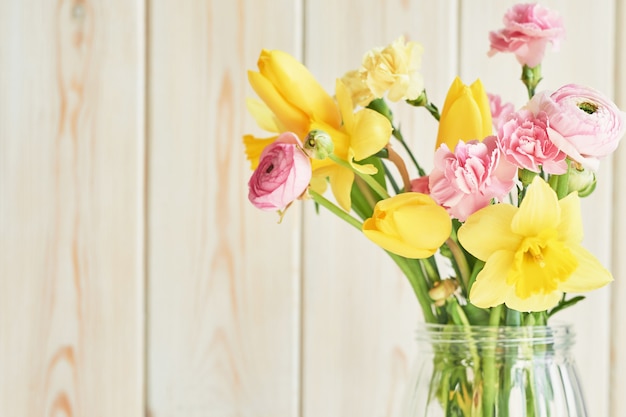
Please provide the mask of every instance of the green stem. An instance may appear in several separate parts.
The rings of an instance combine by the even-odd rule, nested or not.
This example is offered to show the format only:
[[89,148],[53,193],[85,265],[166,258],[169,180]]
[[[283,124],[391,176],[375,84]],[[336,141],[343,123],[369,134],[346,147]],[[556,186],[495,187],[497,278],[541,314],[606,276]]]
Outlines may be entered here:
[[378,183],[372,176],[365,174],[356,169],[349,163],[341,159],[335,155],[332,154],[328,156],[332,161],[339,165],[352,171],[366,182],[372,189],[375,193],[379,195],[382,199],[386,199],[390,197],[388,193],[385,188]]
[[310,189],[309,188],[309,193],[315,202],[326,208],[333,213],[349,224],[353,226],[360,231],[362,230],[362,223],[353,217],[338,206],[327,199],[318,193]]
[[419,176],[425,176],[426,174],[423,168],[422,168],[413,154],[410,148],[406,142],[400,130],[393,126],[393,136],[400,142],[418,171]]
[[[488,417],[493,416],[494,408],[498,391],[497,390],[496,354],[497,334],[493,334],[494,338],[485,348],[483,360],[483,407],[484,417]],[[501,304],[492,308],[490,313],[489,326],[496,327],[500,325],[500,319],[504,305]]]
[[463,251],[456,241],[452,238],[448,238],[445,243],[450,250],[455,261],[459,271],[462,284],[466,290],[466,292],[469,291],[468,285],[471,273],[469,265]]
[[387,251],[390,256],[402,271],[409,281],[416,295],[424,316],[425,321],[428,323],[440,323],[437,316],[433,310],[433,305],[432,301],[428,295],[429,289],[420,266],[415,260],[405,258]]

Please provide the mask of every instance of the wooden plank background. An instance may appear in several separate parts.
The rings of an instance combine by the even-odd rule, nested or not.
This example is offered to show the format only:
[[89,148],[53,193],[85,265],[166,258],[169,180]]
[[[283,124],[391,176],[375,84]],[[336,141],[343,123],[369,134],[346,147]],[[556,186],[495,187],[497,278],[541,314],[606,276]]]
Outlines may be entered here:
[[[240,140],[243,133],[262,134],[245,110],[245,99],[254,95],[245,78],[262,48],[286,50],[305,62],[324,87],[332,94],[335,78],[358,66],[363,53],[403,35],[424,45],[423,72],[430,98],[440,105],[456,73],[469,83],[479,75],[488,89],[521,106],[525,96],[513,56],[486,57],[488,31],[499,27],[510,0],[387,0],[243,0],[228,2],[213,0],[91,0],[1,0],[0,5],[0,416],[17,417],[69,416],[238,417],[397,416],[414,350],[413,331],[420,315],[408,284],[382,251],[327,212],[315,213],[311,204],[297,204],[279,225],[275,215],[255,210],[248,202],[246,185],[250,172]],[[575,324],[579,336],[575,351],[591,415],[621,417],[626,414],[620,391],[626,381],[626,333],[623,326],[626,268],[621,241],[626,225],[620,214],[626,212],[626,146],[622,146],[613,159],[603,161],[597,192],[584,201],[586,246],[613,270],[616,281],[560,317]],[[568,82],[588,84],[608,93],[626,109],[626,7],[619,1],[550,0],[541,2],[563,14],[569,33],[559,52],[546,54],[542,87],[552,89]],[[419,156],[431,154],[436,124],[423,112],[398,107],[403,132]]]

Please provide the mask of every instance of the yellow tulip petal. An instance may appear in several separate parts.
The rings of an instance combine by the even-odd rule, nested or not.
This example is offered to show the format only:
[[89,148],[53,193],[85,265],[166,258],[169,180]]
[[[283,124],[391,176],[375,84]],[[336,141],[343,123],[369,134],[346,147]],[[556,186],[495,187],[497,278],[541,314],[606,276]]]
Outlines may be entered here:
[[417,247],[428,248],[433,255],[445,240],[449,237],[451,230],[451,223],[450,218],[446,210],[437,205],[428,205],[424,206],[413,207],[407,210],[400,210],[394,214],[395,223],[399,231],[401,238],[406,241],[411,245]]
[[511,251],[515,251],[524,237],[511,233],[511,223],[514,216],[518,209],[512,205],[506,204],[496,204],[484,208],[472,214],[461,227],[458,232],[458,238],[463,247],[473,255],[481,260],[485,261],[495,252],[502,249]]
[[528,187],[526,195],[512,221],[512,230],[516,233],[527,236],[534,236],[539,234],[546,229],[556,229],[560,221],[560,208],[556,194],[545,181],[537,175]]
[[287,131],[295,132],[300,137],[304,137],[309,130],[310,120],[308,116],[300,110],[292,105],[284,99],[272,84],[264,77],[260,73],[249,71],[248,74],[249,81],[254,90],[257,94],[267,105],[285,127]]
[[583,292],[593,290],[601,287],[611,282],[613,278],[610,272],[605,268],[602,265],[595,256],[579,245],[574,245],[569,247],[579,263],[578,267],[568,279],[559,285],[559,290],[565,292]]
[[466,86],[463,83],[457,75],[453,81],[447,93],[442,110],[441,114],[441,118],[447,117],[447,114],[454,101],[457,97],[461,95]]
[[490,105],[488,97],[481,81],[478,79],[471,84],[470,88],[473,97],[480,111],[481,116],[482,120],[482,134],[480,135],[480,139],[484,138],[492,134],[492,118]]
[[353,130],[350,131],[351,137],[350,145],[354,152],[354,159],[358,161],[366,158],[376,153],[386,146],[392,134],[392,128],[391,124],[387,118],[374,110],[368,109],[362,109],[354,115],[354,123]]
[[572,193],[559,201],[559,205],[561,210],[560,222],[557,228],[559,235],[564,240],[568,242],[579,243],[583,240],[583,233],[582,218],[580,206],[580,199],[577,193]]
[[448,110],[446,116],[441,116],[437,138],[437,149],[443,143],[447,144],[450,150],[454,150],[459,141],[483,140],[482,132],[483,134],[482,118],[480,111],[473,98],[469,89],[466,86],[464,91],[452,104]]
[[367,238],[382,248],[397,255],[412,259],[423,259],[432,256],[437,251],[434,251],[412,246],[406,243],[400,241],[372,228],[373,220],[368,218],[364,223],[363,228],[363,232]]
[[483,269],[477,276],[476,280],[470,289],[469,300],[473,305],[482,308],[488,308],[502,304],[514,291],[514,287],[507,284],[506,278],[514,257],[514,253],[506,250],[502,250],[494,253],[489,258]]
[[519,298],[513,291],[505,301],[506,306],[512,309],[523,312],[531,312],[544,311],[556,306],[562,297],[562,294],[559,290],[548,294],[536,294],[524,299]]
[[251,164],[251,169],[254,170],[258,167],[260,157],[264,148],[275,141],[278,136],[273,137],[264,139],[255,138],[254,136],[250,135],[244,135],[243,140],[246,155]]
[[332,97],[325,91],[306,67],[292,56],[284,51],[276,50],[263,50],[258,61],[258,66],[262,75],[272,83],[283,98],[293,106],[295,106],[308,116],[307,119],[317,118],[336,127],[340,126],[341,120],[338,108]]

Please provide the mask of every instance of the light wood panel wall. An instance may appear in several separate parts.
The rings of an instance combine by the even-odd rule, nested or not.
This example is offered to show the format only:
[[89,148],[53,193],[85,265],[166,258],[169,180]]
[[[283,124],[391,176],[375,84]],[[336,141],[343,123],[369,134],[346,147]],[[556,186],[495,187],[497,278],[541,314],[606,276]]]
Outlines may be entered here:
[[[273,213],[258,212],[248,204],[246,183],[250,173],[240,140],[243,133],[262,134],[245,110],[245,98],[254,95],[245,78],[262,48],[286,50],[305,62],[324,87],[332,93],[335,78],[358,66],[363,53],[403,35],[424,45],[423,72],[430,98],[440,105],[455,74],[470,82],[479,75],[487,87],[520,106],[525,97],[513,56],[486,57],[488,30],[500,27],[502,14],[514,1],[478,0],[332,0],[144,1],[61,0],[57,2],[0,0],[0,416],[14,417],[100,416],[203,417],[268,416],[293,417],[396,416],[414,353],[413,331],[420,316],[409,285],[382,251],[326,211],[317,214],[307,202],[291,208],[281,225]],[[623,146],[613,159],[602,162],[598,191],[584,202],[586,246],[614,271],[616,282],[560,317],[575,323],[579,335],[576,352],[591,415],[621,417],[626,411],[620,396],[626,370],[623,323],[626,270],[620,237],[626,232],[623,170],[626,154]],[[606,92],[626,107],[625,79],[626,9],[619,1],[545,0],[544,4],[562,12],[569,32],[560,52],[546,54],[543,88],[554,88],[569,81],[588,84]],[[398,107],[402,130],[419,156],[431,154],[437,125],[424,112]]]

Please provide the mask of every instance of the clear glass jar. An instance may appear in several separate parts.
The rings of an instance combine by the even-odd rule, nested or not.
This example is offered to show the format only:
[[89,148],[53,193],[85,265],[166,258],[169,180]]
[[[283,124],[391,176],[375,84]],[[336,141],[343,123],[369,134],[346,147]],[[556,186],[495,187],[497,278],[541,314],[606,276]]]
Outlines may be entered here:
[[419,327],[417,333],[418,351],[406,398],[404,417],[587,417],[581,385],[570,349],[574,342],[573,329],[567,325],[507,327],[435,325],[425,324]]

